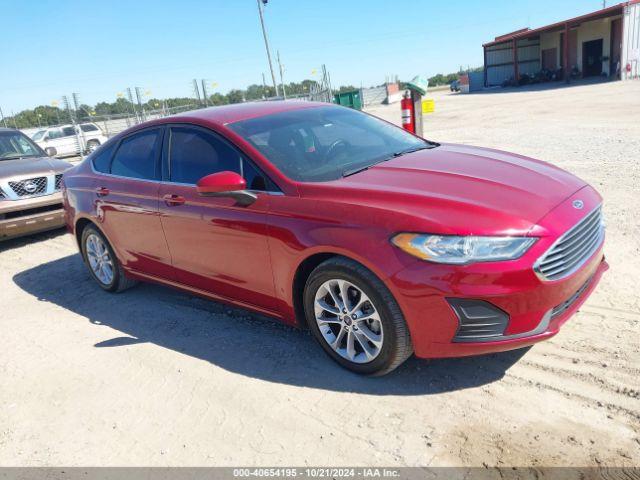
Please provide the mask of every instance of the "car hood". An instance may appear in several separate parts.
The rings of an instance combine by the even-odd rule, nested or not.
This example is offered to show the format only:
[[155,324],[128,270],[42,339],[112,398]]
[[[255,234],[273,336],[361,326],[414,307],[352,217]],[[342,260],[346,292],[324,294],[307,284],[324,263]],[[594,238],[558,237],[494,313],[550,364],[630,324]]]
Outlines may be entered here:
[[31,175],[45,175],[64,172],[73,166],[68,163],[57,159],[46,157],[38,157],[36,158],[30,158],[10,160],[0,160],[0,178],[6,179]]
[[[544,162],[502,151],[458,145],[446,144],[437,148],[415,152],[379,164],[365,171],[330,183],[332,188],[341,188],[344,201],[364,202],[369,206],[394,210],[410,224],[403,227],[416,231],[428,228],[434,233],[501,234],[524,234],[552,209],[577,191],[586,186],[585,182],[565,171]],[[416,223],[416,216],[423,220]]]

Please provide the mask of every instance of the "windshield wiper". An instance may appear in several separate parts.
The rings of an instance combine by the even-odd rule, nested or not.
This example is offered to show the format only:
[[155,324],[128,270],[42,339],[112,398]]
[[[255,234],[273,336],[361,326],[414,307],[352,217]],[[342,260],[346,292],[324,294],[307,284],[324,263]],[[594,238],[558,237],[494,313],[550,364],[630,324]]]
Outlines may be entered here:
[[435,143],[429,143],[429,144],[416,147],[409,148],[398,152],[393,153],[393,158],[398,157],[407,154],[426,149],[431,149],[435,148],[439,146],[439,144]]
[[342,172],[342,177],[347,177],[363,171],[367,170],[372,167],[381,163],[389,160],[396,157],[393,155],[384,158],[371,164],[356,168],[350,170],[346,170]]
[[393,153],[388,156],[381,159],[371,164],[364,166],[348,170],[343,171],[342,177],[346,177],[367,170],[372,167],[381,163],[401,156],[407,154],[426,149],[431,149],[439,146],[439,144],[430,142],[429,144],[416,147],[413,147]]

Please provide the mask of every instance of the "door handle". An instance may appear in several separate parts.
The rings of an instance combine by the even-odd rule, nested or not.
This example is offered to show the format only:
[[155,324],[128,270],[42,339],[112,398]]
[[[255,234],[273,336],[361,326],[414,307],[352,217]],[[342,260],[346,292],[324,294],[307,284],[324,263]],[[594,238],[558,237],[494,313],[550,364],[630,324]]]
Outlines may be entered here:
[[179,195],[172,194],[168,194],[163,196],[163,199],[165,203],[169,206],[177,206],[181,205],[185,203],[185,198]]
[[108,195],[110,192],[108,188],[104,187],[98,187],[96,190],[96,192],[97,196],[102,197]]

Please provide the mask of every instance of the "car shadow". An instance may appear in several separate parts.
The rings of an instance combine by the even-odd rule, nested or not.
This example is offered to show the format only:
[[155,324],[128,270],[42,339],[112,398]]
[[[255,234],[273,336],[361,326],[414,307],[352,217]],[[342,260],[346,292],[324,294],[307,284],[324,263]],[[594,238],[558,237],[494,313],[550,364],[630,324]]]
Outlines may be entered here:
[[563,80],[559,80],[542,83],[533,83],[517,86],[498,87],[500,86],[486,88],[471,92],[474,95],[483,95],[504,94],[528,92],[538,92],[552,90],[559,90],[592,85],[607,83],[619,81],[618,79],[606,77],[599,77],[590,77],[577,79],[573,79],[568,83]]
[[[476,387],[499,380],[511,366],[525,354],[525,349],[470,358],[425,361],[412,358],[388,376],[376,378],[358,376],[342,369],[329,359],[307,331],[299,330],[245,310],[185,294],[162,286],[143,284],[124,293],[115,295],[104,292],[94,283],[77,253],[17,273],[12,279],[20,288],[41,300],[56,304],[85,318],[95,325],[105,325],[123,334],[96,344],[95,348],[117,348],[147,342],[204,360],[229,371],[262,380],[304,387],[379,395],[411,395],[434,394]],[[54,322],[51,328],[64,328],[64,323]]]
[[66,235],[67,231],[65,227],[61,227],[52,230],[23,236],[0,241],[0,253],[32,244],[41,242]]

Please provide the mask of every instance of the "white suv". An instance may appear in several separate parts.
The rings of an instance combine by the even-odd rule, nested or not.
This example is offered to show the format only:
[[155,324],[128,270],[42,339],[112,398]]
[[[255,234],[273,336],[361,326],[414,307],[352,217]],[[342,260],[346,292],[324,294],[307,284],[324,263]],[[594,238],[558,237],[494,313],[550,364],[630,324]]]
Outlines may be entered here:
[[31,137],[50,156],[61,157],[79,155],[81,151],[88,152],[92,152],[108,139],[97,125],[93,123],[84,123],[79,125],[79,135],[77,135],[73,125],[65,125],[58,127],[53,127],[40,130]]

